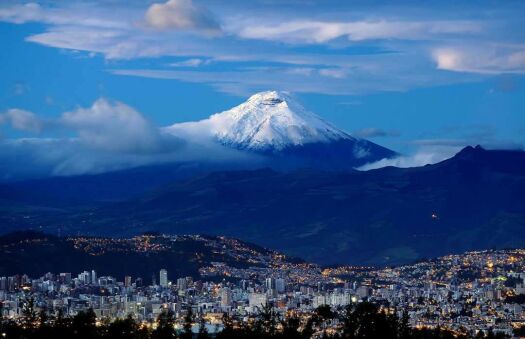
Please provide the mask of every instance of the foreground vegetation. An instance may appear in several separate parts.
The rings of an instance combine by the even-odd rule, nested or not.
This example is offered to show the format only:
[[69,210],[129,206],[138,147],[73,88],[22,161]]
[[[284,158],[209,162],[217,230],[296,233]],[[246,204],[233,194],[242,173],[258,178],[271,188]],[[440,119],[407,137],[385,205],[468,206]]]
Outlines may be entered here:
[[[0,324],[0,333],[3,338],[16,339],[50,338],[59,339],[65,338],[86,339],[192,339],[206,339],[210,338],[223,339],[235,338],[276,339],[343,338],[358,339],[429,339],[468,338],[506,338],[500,334],[496,335],[491,332],[485,334],[481,332],[477,334],[456,333],[443,329],[414,329],[409,326],[408,316],[406,313],[400,318],[394,314],[387,314],[371,303],[362,303],[349,307],[345,311],[338,313],[333,311],[327,306],[318,308],[310,317],[302,321],[292,314],[283,319],[270,307],[263,308],[258,316],[245,323],[239,323],[225,314],[223,318],[223,329],[215,335],[207,332],[203,319],[194,317],[190,311],[185,317],[181,329],[176,331],[174,314],[170,311],[165,311],[159,315],[154,329],[139,323],[130,317],[109,322],[97,323],[95,314],[92,309],[79,313],[73,317],[66,317],[60,312],[50,317],[46,312],[35,313],[32,299],[25,303],[22,317],[17,321],[2,318]],[[192,325],[199,321],[199,333],[192,333]]]

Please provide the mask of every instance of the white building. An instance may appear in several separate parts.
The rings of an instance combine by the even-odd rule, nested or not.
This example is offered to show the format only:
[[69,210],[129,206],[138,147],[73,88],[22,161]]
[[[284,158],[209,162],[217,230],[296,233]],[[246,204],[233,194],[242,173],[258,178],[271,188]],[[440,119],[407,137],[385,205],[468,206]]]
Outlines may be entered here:
[[266,294],[260,293],[250,293],[248,296],[249,306],[252,307],[258,307],[265,306],[267,303],[267,298]]
[[165,269],[161,269],[159,275],[159,282],[161,287],[167,287],[168,285],[168,279],[167,270]]

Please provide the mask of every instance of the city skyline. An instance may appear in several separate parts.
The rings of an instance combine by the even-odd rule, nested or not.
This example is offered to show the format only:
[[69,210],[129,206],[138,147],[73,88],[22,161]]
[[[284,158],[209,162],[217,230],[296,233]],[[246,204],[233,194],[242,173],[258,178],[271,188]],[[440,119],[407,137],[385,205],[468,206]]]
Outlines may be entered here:
[[[154,274],[151,284],[139,277],[126,276],[122,281],[111,276],[97,276],[95,270],[86,270],[75,275],[71,273],[47,273],[39,278],[22,275],[0,277],[0,296],[3,300],[1,309],[7,319],[21,319],[29,298],[34,301],[35,309],[53,313],[59,311],[67,317],[91,310],[98,319],[121,319],[131,316],[145,330],[159,328],[163,312],[173,312],[176,331],[183,331],[190,313],[191,331],[196,334],[201,330],[204,322],[208,333],[215,334],[225,329],[224,318],[238,319],[238,326],[249,326],[249,319],[255,320],[266,307],[271,307],[278,318],[293,312],[303,324],[314,314],[322,309],[342,317],[345,311],[370,302],[378,304],[381,312],[397,315],[400,319],[406,316],[410,327],[422,329],[442,327],[458,335],[477,335],[491,333],[504,337],[515,335],[522,324],[523,302],[525,294],[525,279],[524,266],[525,250],[477,251],[445,256],[408,265],[383,268],[344,266],[324,268],[306,263],[288,263],[278,260],[268,262],[268,267],[246,267],[241,269],[225,266],[204,268],[200,276],[177,277],[169,282],[166,269],[159,270],[159,284]],[[315,325],[312,332],[319,334],[329,329],[335,333],[342,328],[342,323],[334,321]],[[221,282],[216,281],[215,277],[222,278]],[[499,322],[493,321],[496,314]]]

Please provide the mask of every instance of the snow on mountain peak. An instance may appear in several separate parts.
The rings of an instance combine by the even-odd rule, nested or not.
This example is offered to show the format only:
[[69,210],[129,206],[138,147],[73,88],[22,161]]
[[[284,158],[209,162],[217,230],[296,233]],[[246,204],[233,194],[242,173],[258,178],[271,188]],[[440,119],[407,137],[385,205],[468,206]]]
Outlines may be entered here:
[[282,150],[288,147],[317,142],[327,142],[340,139],[353,139],[349,135],[333,126],[316,115],[306,110],[299,104],[286,92],[272,91],[256,93],[242,104],[227,111],[212,115],[209,119],[213,133],[220,142],[243,149],[262,150]]
[[199,136],[208,135],[223,144],[239,149],[262,151],[281,151],[289,147],[304,145],[310,143],[327,143],[332,141],[344,139],[349,140],[356,140],[351,136],[340,130],[316,115],[308,111],[293,99],[289,93],[277,91],[265,91],[253,95],[245,102],[229,110],[214,114],[207,119],[195,122],[179,123],[166,128],[166,132],[182,136],[187,135]]

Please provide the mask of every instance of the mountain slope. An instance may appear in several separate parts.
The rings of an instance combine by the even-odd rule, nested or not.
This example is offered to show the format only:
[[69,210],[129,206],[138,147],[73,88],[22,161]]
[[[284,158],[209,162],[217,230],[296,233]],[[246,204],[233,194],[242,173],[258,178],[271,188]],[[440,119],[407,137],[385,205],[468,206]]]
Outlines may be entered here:
[[[85,270],[95,270],[100,275],[111,275],[121,279],[126,275],[131,275],[135,278],[142,277],[149,285],[152,275],[158,276],[159,269],[167,269],[171,278],[190,276],[198,278],[200,268],[210,266],[212,262],[223,262],[229,266],[238,268],[257,267],[267,267],[276,252],[230,238],[195,235],[182,236],[144,235],[123,239],[76,237],[62,238],[36,232],[17,232],[0,236],[0,254],[3,259],[0,263],[0,277],[18,274],[27,274],[32,277],[37,277],[49,272],[55,273],[62,272],[80,273]],[[284,258],[284,261],[297,260]]]
[[280,164],[297,166],[302,165],[318,167],[322,164],[327,168],[349,168],[359,166],[367,163],[394,156],[395,152],[363,139],[356,138],[337,128],[313,113],[308,111],[285,92],[269,91],[255,94],[245,102],[229,110],[215,114],[204,120],[195,122],[176,124],[165,129],[166,132],[178,135],[191,135],[207,133],[214,140],[222,144],[236,149],[265,155],[271,158],[270,166],[275,167]]
[[162,186],[199,175],[236,168],[243,168],[243,164],[224,164],[216,163],[212,164],[191,162],[184,163],[174,163],[146,166],[98,174],[74,176],[61,176],[0,184],[0,213],[3,206],[31,205],[47,207],[65,207],[89,205],[98,205],[111,202],[116,202],[142,196],[147,192]]
[[252,171],[218,172],[165,186],[137,199],[81,211],[77,210],[46,214],[36,213],[25,219],[19,213],[3,218],[3,226],[61,228],[63,232],[88,234],[129,235],[149,231],[184,234],[191,233],[222,234],[253,242],[319,263],[393,264],[465,250],[494,247],[525,247],[525,151],[491,151],[468,147],[450,159],[434,165],[404,169],[391,167],[364,172],[355,171],[333,172],[310,170],[282,173],[268,169]]

